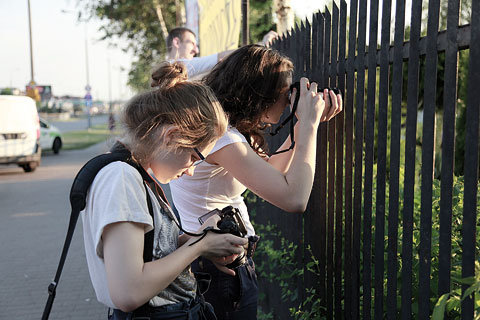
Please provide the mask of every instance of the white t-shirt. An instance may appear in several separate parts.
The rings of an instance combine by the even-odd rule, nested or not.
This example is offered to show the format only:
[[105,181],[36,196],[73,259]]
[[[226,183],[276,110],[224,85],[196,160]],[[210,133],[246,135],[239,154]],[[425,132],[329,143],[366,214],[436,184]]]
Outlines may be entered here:
[[215,66],[218,61],[218,54],[217,53],[202,57],[195,57],[192,59],[181,59],[169,60],[172,61],[179,61],[184,63],[187,67],[188,75],[189,79],[200,79]]
[[[235,178],[224,168],[218,165],[210,164],[205,161],[196,167],[193,176],[184,175],[180,178],[170,182],[170,187],[174,203],[181,218],[182,226],[186,231],[195,232],[200,227],[199,217],[214,209],[221,209],[230,205],[239,209],[246,226],[249,235],[254,235],[255,231],[250,221],[246,205],[243,200],[242,194],[247,188]],[[235,128],[229,127],[227,131],[216,143],[211,153],[213,153],[232,143],[248,143],[245,137]]]
[[[109,307],[116,308],[111,299],[109,292],[105,266],[103,258],[103,247],[102,234],[105,227],[111,223],[127,221],[144,224],[145,233],[153,229],[152,218],[149,213],[146,197],[146,190],[141,175],[135,168],[124,162],[118,161],[109,164],[100,170],[96,176],[88,192],[86,207],[82,214],[85,247],[87,262],[91,279],[98,301]],[[164,203],[160,204],[152,191],[148,188],[153,208],[155,224],[153,252],[153,260],[159,259],[178,249],[178,237],[179,229],[172,220],[168,205]],[[195,297],[196,291],[196,283],[193,275],[188,267],[166,288],[150,300],[149,304],[153,306],[160,306],[188,300]]]

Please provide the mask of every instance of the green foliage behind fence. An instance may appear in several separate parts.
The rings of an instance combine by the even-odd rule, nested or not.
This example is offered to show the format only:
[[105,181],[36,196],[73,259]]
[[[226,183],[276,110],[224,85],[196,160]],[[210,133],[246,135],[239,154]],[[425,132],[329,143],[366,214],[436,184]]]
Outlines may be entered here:
[[[281,292],[282,302],[292,302],[297,306],[290,309],[291,317],[298,319],[319,319],[325,315],[325,310],[315,288],[306,288],[306,298],[303,302],[299,300],[299,288],[294,284],[304,276],[304,269],[315,274],[319,272],[317,259],[312,255],[312,261],[305,265],[303,261],[296,261],[294,252],[299,249],[299,244],[293,243],[287,240],[273,223],[265,225],[255,224],[256,231],[262,238],[256,253],[256,266],[259,277],[276,285]],[[471,293],[475,293],[476,319],[480,317],[480,263],[477,262],[476,278],[462,279],[461,270],[462,246],[463,186],[463,177],[454,177],[453,191],[451,270],[452,288],[451,293],[439,298],[437,293],[438,281],[439,225],[440,199],[440,180],[434,180],[433,187],[432,246],[431,281],[431,310],[435,308],[434,319],[443,319],[443,310],[447,311],[449,316],[453,319],[460,317],[461,289],[462,284],[467,284],[471,286]],[[420,218],[421,190],[418,186],[415,195],[413,249],[413,288],[414,296],[412,300],[413,319],[416,315],[418,310],[417,300],[418,282],[418,251],[420,243]],[[400,283],[402,268],[401,260],[402,244],[402,220],[400,216],[398,231],[399,236],[397,253],[399,265],[397,280],[400,288]],[[247,198],[250,207],[261,208],[261,200],[251,193],[248,193]],[[259,318],[266,319],[272,318],[272,310],[263,310]],[[476,256],[480,256],[480,236],[476,241]],[[375,228],[375,192],[374,194],[372,213],[373,213],[373,228]],[[403,208],[403,189],[401,189],[400,200],[400,213]],[[480,192],[477,196],[477,211],[480,212]],[[385,238],[385,244],[384,253],[386,262],[387,250],[387,238]],[[387,287],[387,278],[385,269],[384,282],[384,291]],[[263,214],[257,210],[253,210],[253,216]],[[400,169],[400,181],[403,181],[403,169]],[[480,234],[480,223],[478,223],[476,232]],[[388,234],[388,225],[385,225],[385,234]],[[400,313],[400,301],[398,301],[398,312]],[[308,247],[306,252],[311,253]],[[261,292],[261,297],[266,294]],[[372,231],[372,237],[376,234]],[[364,265],[362,260],[360,266]],[[371,243],[375,243],[374,238]],[[388,208],[386,214],[388,217]]]

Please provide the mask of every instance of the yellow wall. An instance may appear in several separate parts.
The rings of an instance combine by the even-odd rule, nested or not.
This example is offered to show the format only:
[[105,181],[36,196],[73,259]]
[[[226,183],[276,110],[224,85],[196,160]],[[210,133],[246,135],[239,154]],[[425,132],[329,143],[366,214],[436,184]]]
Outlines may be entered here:
[[241,13],[241,0],[199,0],[199,33],[200,55],[203,56],[231,49],[236,49],[238,46],[242,20]]

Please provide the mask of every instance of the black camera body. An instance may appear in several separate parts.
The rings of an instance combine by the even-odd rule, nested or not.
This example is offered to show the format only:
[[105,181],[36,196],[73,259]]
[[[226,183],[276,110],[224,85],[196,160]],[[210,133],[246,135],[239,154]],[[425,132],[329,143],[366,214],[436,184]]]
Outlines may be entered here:
[[[219,214],[221,219],[217,224],[218,228],[226,233],[229,233],[242,238],[247,235],[247,231],[244,222],[238,209],[231,206],[226,206],[228,207],[223,208]],[[234,269],[246,263],[247,255],[248,248],[245,248],[244,252],[237,257],[234,261],[226,266],[231,269]]]
[[[200,217],[198,219],[201,225],[210,217],[215,214],[219,215],[221,219],[218,221],[217,226],[221,233],[229,233],[239,237],[245,238],[247,234],[245,223],[238,208],[235,208],[231,206],[227,206],[221,210],[219,209],[215,209]],[[244,248],[244,252],[237,257],[234,261],[226,266],[231,269],[234,269],[246,263],[248,257],[253,256],[259,237],[255,235],[248,237],[248,244]]]
[[217,223],[217,227],[222,230],[242,238],[247,235],[247,231],[244,222],[238,209],[231,206],[227,206],[221,210],[219,214],[222,219]]

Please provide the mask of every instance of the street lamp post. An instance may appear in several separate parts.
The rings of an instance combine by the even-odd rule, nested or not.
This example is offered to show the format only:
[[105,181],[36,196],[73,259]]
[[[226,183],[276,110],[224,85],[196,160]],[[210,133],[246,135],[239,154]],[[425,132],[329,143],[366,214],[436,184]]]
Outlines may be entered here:
[[91,89],[89,78],[89,64],[88,47],[87,26],[86,20],[85,22],[84,20],[85,40],[85,57],[86,75],[86,79],[87,83],[85,87],[86,92],[85,99],[85,104],[87,109],[88,129],[92,128],[91,127],[91,112],[92,100]]
[[36,101],[40,101],[40,97],[38,92],[34,78],[34,74],[33,53],[33,48],[32,33],[31,12],[30,0],[27,1],[28,5],[28,11],[29,33],[30,52],[31,74],[31,79],[27,87],[27,95]]
[[31,79],[30,83],[33,87],[35,85],[34,76],[34,71],[33,56],[33,52],[32,33],[31,12],[31,9],[30,0],[28,0],[28,9],[29,33],[30,53],[31,73]]

